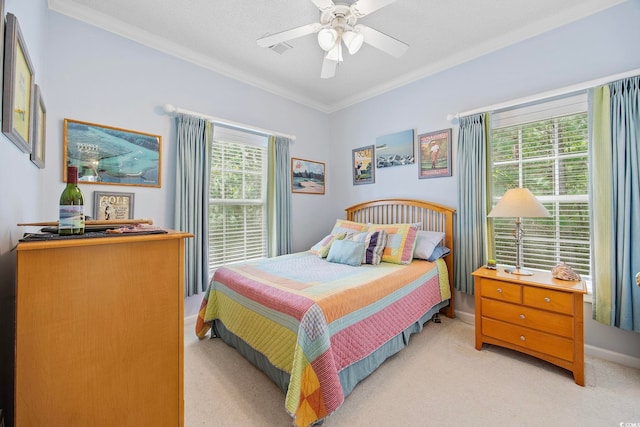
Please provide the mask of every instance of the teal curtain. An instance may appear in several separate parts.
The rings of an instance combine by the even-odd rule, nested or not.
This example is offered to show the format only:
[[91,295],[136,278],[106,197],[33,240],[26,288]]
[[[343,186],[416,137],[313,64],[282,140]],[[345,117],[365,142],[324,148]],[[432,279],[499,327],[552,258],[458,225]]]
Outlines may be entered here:
[[454,271],[456,280],[455,288],[460,291],[472,295],[474,291],[472,272],[486,262],[486,192],[487,174],[486,159],[487,137],[486,125],[487,119],[486,113],[460,118],[457,146],[458,208],[456,219]]
[[283,137],[270,136],[269,141],[269,159],[267,188],[268,200],[268,240],[269,244],[268,251],[268,256],[277,256],[291,253],[292,247],[291,219],[291,176],[289,147],[290,139]]
[[213,125],[207,120],[192,116],[179,114],[176,119],[177,128],[176,153],[176,172],[175,229],[191,233],[194,237],[185,241],[185,296],[191,296],[206,291],[208,283],[208,198],[211,142],[213,135]]
[[640,270],[640,92],[640,76],[614,82],[609,85],[610,95],[610,116],[612,151],[612,182],[613,186],[611,203],[613,207],[613,275],[611,320],[613,325],[623,329],[640,332],[640,288],[635,283],[635,276]]

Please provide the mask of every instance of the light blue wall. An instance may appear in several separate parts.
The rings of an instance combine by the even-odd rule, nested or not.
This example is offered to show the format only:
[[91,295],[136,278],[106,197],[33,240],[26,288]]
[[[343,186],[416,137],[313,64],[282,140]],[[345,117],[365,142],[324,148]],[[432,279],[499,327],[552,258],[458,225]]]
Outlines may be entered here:
[[[16,226],[17,222],[56,220],[58,198],[62,188],[62,120],[68,118],[162,135],[162,189],[83,184],[85,197],[91,207],[94,191],[135,191],[135,216],[154,218],[157,224],[167,227],[173,226],[174,168],[173,121],[160,110],[164,103],[298,136],[291,150],[292,156],[325,162],[327,167],[327,190],[325,196],[293,195],[294,251],[305,250],[328,231],[336,217],[344,217],[344,207],[360,201],[393,196],[424,198],[457,208],[456,186],[455,143],[453,177],[418,180],[416,165],[378,171],[375,185],[352,186],[351,149],[373,144],[377,136],[414,127],[420,133],[453,127],[446,119],[447,114],[477,108],[542,92],[640,67],[637,45],[640,38],[640,2],[632,0],[611,9],[329,115],[305,107],[48,10],[46,0],[6,0],[6,11],[17,14],[36,73],[36,82],[41,85],[48,113],[46,159],[46,168],[40,171],[5,136],[0,136],[0,310],[1,316],[0,385],[11,382],[11,343],[15,270],[15,254],[11,251],[24,230]],[[587,344],[634,356],[640,355],[640,342],[636,334],[626,333],[588,321],[585,328]],[[458,308],[473,314],[473,301],[460,295]],[[0,408],[7,403],[6,387],[1,387]]]

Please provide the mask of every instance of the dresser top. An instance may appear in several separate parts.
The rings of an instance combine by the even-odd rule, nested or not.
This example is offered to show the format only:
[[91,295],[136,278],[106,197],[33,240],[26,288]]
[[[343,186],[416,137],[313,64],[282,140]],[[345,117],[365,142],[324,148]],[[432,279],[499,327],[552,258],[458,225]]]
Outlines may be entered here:
[[526,276],[507,273],[503,267],[499,267],[495,270],[489,269],[483,266],[472,273],[473,277],[478,277],[503,281],[513,283],[555,289],[586,294],[587,290],[584,280],[576,281],[567,281],[554,278],[550,272],[542,271],[532,271],[533,275]]

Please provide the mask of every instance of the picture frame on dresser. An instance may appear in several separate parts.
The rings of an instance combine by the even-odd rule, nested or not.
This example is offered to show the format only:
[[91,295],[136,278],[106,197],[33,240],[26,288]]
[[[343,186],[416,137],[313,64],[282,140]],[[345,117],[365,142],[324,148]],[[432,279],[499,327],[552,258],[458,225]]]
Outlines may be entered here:
[[134,203],[135,193],[111,192],[94,191],[94,207],[93,214],[95,220],[113,220],[134,219]]
[[36,84],[34,94],[33,134],[33,147],[30,156],[32,162],[42,170],[45,166],[46,130],[46,110],[40,86]]
[[33,138],[32,124],[34,80],[35,71],[29,56],[25,42],[16,16],[8,12],[6,16],[4,47],[2,110],[2,132],[17,146],[24,152],[30,154],[32,150]]

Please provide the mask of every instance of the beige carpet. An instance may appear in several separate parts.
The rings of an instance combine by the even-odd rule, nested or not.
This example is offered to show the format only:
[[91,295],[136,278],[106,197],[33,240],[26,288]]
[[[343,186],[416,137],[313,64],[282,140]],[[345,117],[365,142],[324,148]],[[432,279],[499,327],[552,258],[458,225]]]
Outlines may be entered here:
[[[600,426],[640,425],[640,371],[587,356],[585,365],[586,387],[576,386],[570,372],[522,354],[486,344],[481,352],[474,349],[474,327],[459,320],[443,319],[441,324],[428,323],[422,333],[412,336],[410,345],[395,356],[389,359],[374,373],[358,385],[337,411],[326,420],[325,427],[390,426]],[[292,421],[284,407],[284,394],[264,375],[219,339],[198,341],[193,332],[194,325],[189,321],[185,326],[185,426],[290,426]]]

